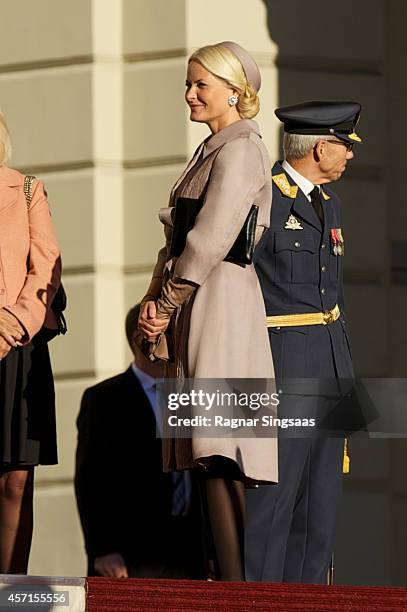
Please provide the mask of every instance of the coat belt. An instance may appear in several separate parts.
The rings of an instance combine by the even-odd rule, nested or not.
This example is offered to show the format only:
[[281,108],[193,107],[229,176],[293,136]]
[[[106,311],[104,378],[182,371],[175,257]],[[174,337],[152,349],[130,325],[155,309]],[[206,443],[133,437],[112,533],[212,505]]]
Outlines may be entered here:
[[340,315],[340,310],[337,304],[333,309],[322,312],[313,313],[297,314],[286,315],[266,316],[267,328],[278,327],[302,326],[309,325],[319,325],[317,324],[327,325],[336,321]]

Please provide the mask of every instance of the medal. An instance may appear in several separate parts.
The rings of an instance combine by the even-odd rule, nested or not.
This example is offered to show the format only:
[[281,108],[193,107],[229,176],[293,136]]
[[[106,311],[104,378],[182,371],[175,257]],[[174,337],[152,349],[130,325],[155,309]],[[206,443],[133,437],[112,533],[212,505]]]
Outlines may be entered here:
[[333,252],[335,256],[344,256],[344,240],[342,234],[341,228],[332,228],[330,231],[332,246]]
[[339,239],[339,244],[340,250],[339,255],[343,256],[344,254],[344,241],[341,228],[338,228],[337,231]]

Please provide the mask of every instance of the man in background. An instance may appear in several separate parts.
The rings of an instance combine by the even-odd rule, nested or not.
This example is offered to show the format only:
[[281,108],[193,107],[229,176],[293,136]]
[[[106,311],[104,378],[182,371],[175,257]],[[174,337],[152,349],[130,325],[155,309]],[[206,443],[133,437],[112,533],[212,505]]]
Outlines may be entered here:
[[134,342],[139,313],[139,304],[129,311],[126,320],[126,335],[135,359],[125,372],[87,389],[83,396],[77,421],[78,441],[76,457],[75,489],[88,559],[88,575],[119,577],[178,578],[205,578],[202,570],[201,521],[198,493],[189,473],[163,474],[162,463],[161,438],[156,436],[156,427],[161,428],[161,418],[156,400],[156,379],[162,376],[162,366],[147,360],[138,349]]

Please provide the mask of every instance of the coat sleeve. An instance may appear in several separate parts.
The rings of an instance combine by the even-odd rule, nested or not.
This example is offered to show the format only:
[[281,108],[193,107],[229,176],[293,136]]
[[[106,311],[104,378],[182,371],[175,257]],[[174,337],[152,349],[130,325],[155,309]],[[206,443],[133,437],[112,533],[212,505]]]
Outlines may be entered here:
[[[146,296],[154,296],[155,299],[158,299],[161,293],[162,287],[163,272],[167,259],[169,248],[169,241],[172,239],[169,236],[165,245],[159,250],[156,263],[153,272],[149,286],[147,290]],[[165,231],[167,237],[168,234],[167,227]]]
[[164,246],[159,250],[156,263],[153,271],[152,278],[162,278],[163,274],[163,271],[165,264],[167,256],[167,246]]
[[203,284],[211,272],[226,256],[241,230],[252,205],[256,194],[265,183],[265,171],[261,153],[257,145],[249,138],[239,138],[224,145],[217,156],[212,168],[204,205],[197,217],[194,227],[188,234],[185,249],[177,261],[174,276],[199,285]]
[[41,329],[55,294],[60,284],[61,270],[61,262],[59,249],[42,181],[34,181],[32,199],[29,209],[30,252],[29,256],[28,271],[24,285],[15,304],[5,308],[18,319],[26,331],[28,342]]

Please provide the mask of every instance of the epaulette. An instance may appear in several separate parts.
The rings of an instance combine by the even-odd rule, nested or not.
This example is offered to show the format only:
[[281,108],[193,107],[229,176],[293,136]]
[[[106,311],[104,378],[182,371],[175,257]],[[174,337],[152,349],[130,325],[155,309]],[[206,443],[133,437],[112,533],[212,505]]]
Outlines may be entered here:
[[321,188],[321,192],[323,197],[325,201],[327,201],[331,199],[331,196],[328,194]]

